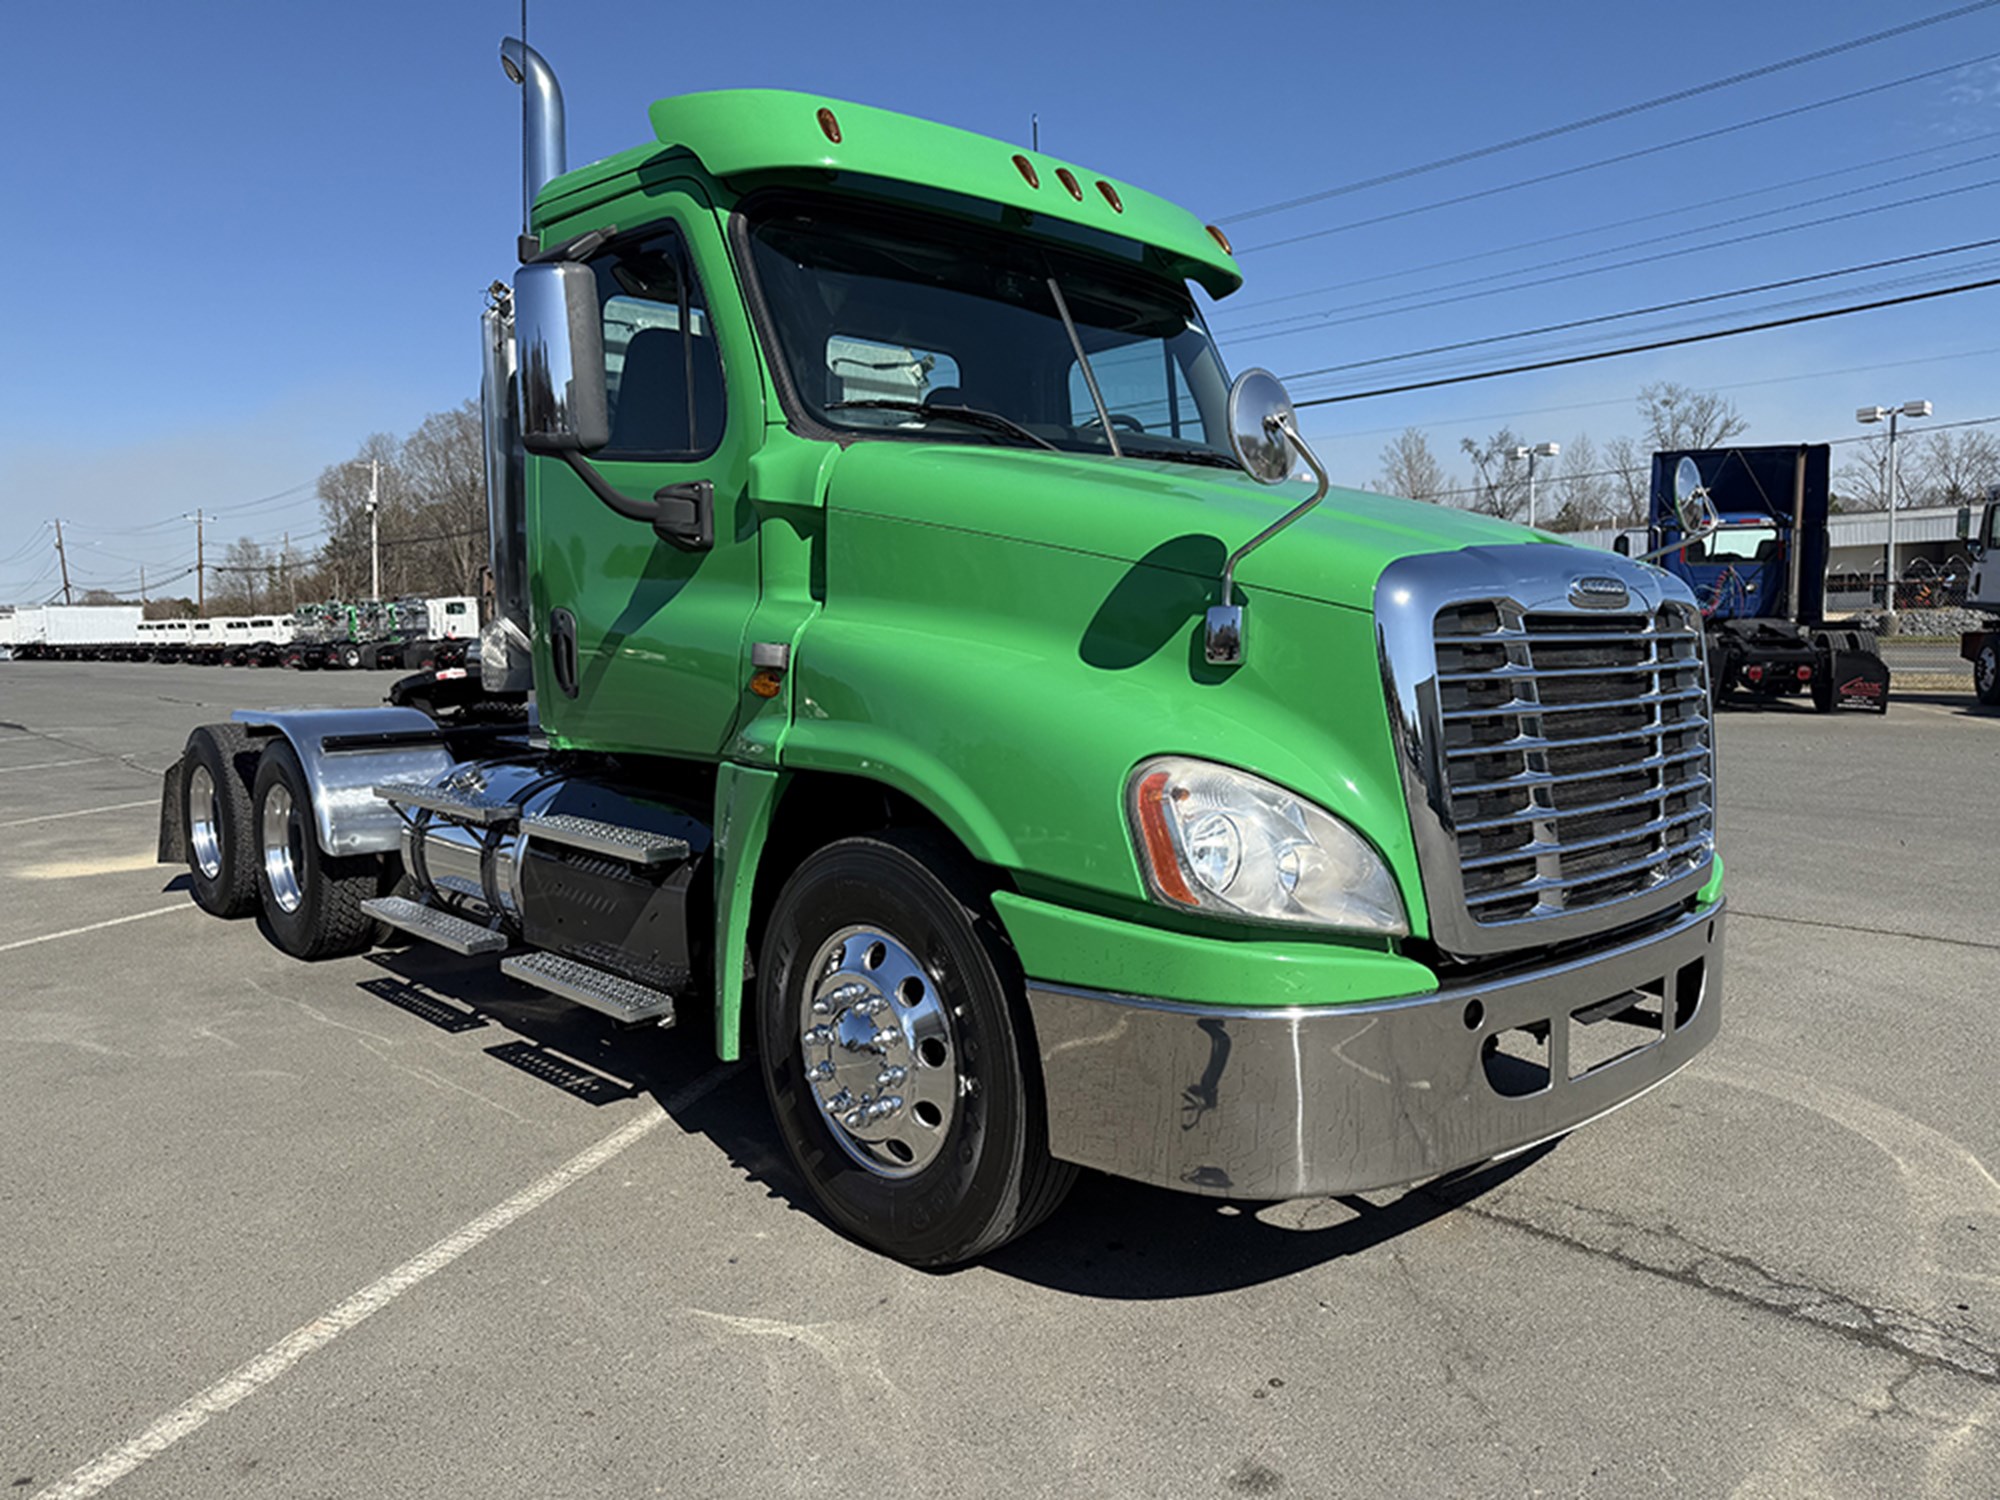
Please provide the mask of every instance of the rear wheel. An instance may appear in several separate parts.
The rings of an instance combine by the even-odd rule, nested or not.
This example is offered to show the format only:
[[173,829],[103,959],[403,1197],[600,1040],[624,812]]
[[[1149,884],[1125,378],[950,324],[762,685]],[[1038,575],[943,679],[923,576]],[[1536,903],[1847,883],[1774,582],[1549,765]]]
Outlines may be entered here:
[[233,918],[250,914],[257,905],[251,788],[258,748],[250,736],[240,725],[228,723],[202,726],[191,732],[186,751],[187,768],[183,786],[182,819],[192,889],[197,904],[214,915]]
[[270,934],[279,947],[296,958],[311,960],[357,953],[373,945],[377,923],[360,910],[360,902],[379,893],[382,869],[373,857],[330,858],[319,847],[309,787],[295,751],[288,742],[277,738],[267,746],[258,766],[253,799],[257,834],[256,880]]
[[1018,967],[968,863],[937,839],[896,833],[838,841],[810,856],[786,884],[768,922],[757,984],[760,1060],[769,1099],[790,1158],[822,1209],[849,1235],[913,1265],[943,1266],[975,1258],[1034,1226],[1058,1206],[1076,1171],[1048,1156],[1046,1117]]
[[1974,684],[1979,703],[1988,706],[2000,706],[2000,634],[1989,634],[1976,653],[1973,664]]

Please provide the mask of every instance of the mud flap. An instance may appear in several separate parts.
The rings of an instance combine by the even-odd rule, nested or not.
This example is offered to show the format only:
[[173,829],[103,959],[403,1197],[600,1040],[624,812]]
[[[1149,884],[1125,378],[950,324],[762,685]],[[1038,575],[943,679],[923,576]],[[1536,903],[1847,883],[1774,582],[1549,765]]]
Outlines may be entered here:
[[186,865],[185,819],[181,810],[186,772],[186,758],[184,754],[169,765],[163,775],[157,857],[157,862],[163,864]]
[[1830,631],[1816,634],[1815,643],[1822,651],[1819,671],[1825,684],[1823,708],[1856,707],[1887,714],[1891,684],[1889,669],[1876,650],[1873,636],[1862,631]]

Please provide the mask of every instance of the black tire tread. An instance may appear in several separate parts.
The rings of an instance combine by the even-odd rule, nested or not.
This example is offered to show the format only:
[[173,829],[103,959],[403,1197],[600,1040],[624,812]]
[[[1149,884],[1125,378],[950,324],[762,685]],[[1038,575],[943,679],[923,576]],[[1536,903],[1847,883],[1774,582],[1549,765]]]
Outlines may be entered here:
[[[197,904],[213,915],[233,919],[253,914],[260,902],[255,873],[252,791],[259,749],[258,743],[245,727],[230,721],[199,726],[190,733],[185,754],[198,759],[200,746],[210,746],[217,763],[208,766],[219,796],[224,848],[219,888],[204,893],[204,881],[194,863],[193,848],[189,839],[188,858],[191,884]],[[183,779],[180,811],[183,839],[187,839],[187,789]]]
[[[360,909],[361,902],[380,893],[383,873],[379,861],[366,856],[341,859],[325,856],[313,838],[307,838],[299,877],[303,898],[297,912],[286,915],[267,902],[264,918],[281,947],[298,959],[314,961],[354,954],[373,947],[380,924]],[[275,766],[271,779],[287,781],[297,807],[310,810],[310,795],[293,747],[280,738],[267,745],[257,776],[261,783],[265,766]],[[259,896],[264,895],[261,857],[256,862]]]

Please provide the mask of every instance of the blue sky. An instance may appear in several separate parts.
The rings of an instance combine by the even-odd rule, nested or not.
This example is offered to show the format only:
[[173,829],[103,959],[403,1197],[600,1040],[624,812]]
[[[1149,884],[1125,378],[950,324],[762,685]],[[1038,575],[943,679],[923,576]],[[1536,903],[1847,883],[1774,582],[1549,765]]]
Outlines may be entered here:
[[[642,5],[601,1],[534,7],[530,35],[564,82],[573,164],[646,139],[645,103],[662,95],[737,84],[787,87],[863,101],[1022,141],[1039,112],[1044,149],[1151,188],[1229,226],[1249,281],[1210,315],[1231,364],[1297,373],[2000,236],[2000,8],[1522,148],[1260,218],[1243,212],[1562,124],[1946,10],[1951,2],[1621,5],[1586,3],[1198,6],[1016,1],[1004,6]],[[338,8],[216,3],[12,6],[0,26],[11,68],[0,106],[6,400],[0,403],[0,600],[45,596],[52,557],[43,525],[63,517],[79,579],[119,583],[192,554],[192,509],[224,510],[209,539],[311,535],[319,520],[311,482],[374,431],[398,433],[476,391],[476,320],[485,283],[509,273],[519,210],[518,98],[496,64],[497,40],[519,24],[514,0],[353,1]],[[1508,422],[1530,441],[1635,433],[1632,393],[1653,379],[1723,389],[1751,421],[1751,441],[1847,437],[1856,405],[1932,399],[1940,421],[2000,415],[2000,289],[1741,339],[1303,413],[1339,481],[1370,480],[1383,442],[1407,424],[1425,427],[1441,455]],[[1566,335],[1601,346],[1691,318],[1677,332],[2000,275],[1999,247]],[[1504,343],[1436,362],[1401,360],[1292,384],[1300,397],[1423,373],[1513,363],[1527,346]],[[1941,68],[1949,72],[1780,120],[1529,186],[1519,182]],[[1244,326],[1297,313],[1317,321],[1253,330]]]

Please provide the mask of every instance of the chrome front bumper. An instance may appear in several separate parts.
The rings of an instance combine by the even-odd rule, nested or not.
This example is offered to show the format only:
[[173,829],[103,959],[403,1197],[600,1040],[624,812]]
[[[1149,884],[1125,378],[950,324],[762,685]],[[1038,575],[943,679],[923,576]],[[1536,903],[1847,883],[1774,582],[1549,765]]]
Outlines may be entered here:
[[[1641,939],[1578,959],[1406,1000],[1369,1004],[1248,1010],[1163,1001],[1031,981],[1028,990],[1047,1094],[1051,1151],[1055,1156],[1116,1175],[1196,1193],[1243,1199],[1270,1199],[1358,1191],[1407,1183],[1497,1158],[1558,1136],[1618,1107],[1677,1072],[1714,1036],[1721,1018],[1723,903],[1717,902]],[[1518,1055],[1533,1050],[1539,1034],[1542,1067]]]

